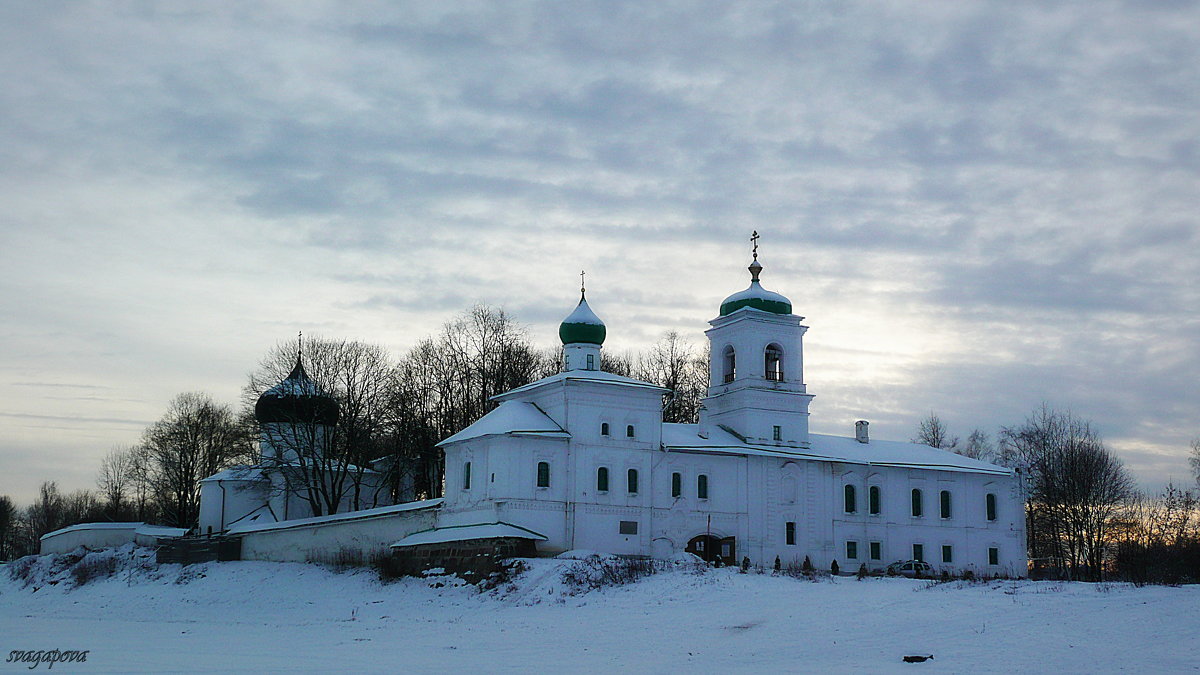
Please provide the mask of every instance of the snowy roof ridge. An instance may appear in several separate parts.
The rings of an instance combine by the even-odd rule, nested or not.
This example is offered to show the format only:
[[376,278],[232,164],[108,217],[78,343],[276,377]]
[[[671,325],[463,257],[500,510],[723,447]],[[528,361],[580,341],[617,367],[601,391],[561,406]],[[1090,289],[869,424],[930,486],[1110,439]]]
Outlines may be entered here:
[[475,422],[457,433],[439,442],[438,445],[445,445],[485,436],[513,434],[518,435],[528,435],[555,438],[570,438],[570,434],[536,405],[526,401],[504,400],[498,406]]
[[874,440],[864,444],[851,437],[811,434],[809,445],[780,446],[743,441],[723,428],[714,428],[708,439],[698,436],[698,425],[664,423],[662,437],[663,446],[674,451],[784,457],[872,466],[886,466],[1007,475],[1013,474],[1010,469],[920,444],[900,441]]
[[136,530],[139,526],[143,526],[146,524],[138,520],[138,522],[102,522],[80,523],[64,527],[42,535],[38,540],[43,540],[50,537],[74,531],[93,530],[107,530],[132,529]]
[[497,395],[491,399],[501,401],[509,399],[513,396],[545,386],[569,380],[576,381],[582,381],[619,386],[659,390],[665,392],[670,390],[652,383],[616,374],[598,370],[572,370],[558,373]]
[[443,502],[443,498],[436,498],[427,500],[354,511],[330,515],[280,521],[257,525],[247,525],[228,529],[228,534],[237,535],[269,530],[275,530],[318,525],[333,522],[361,519],[375,518],[408,511],[439,507]]
[[530,539],[537,541],[547,541],[548,537],[532,530],[502,521],[495,522],[445,526],[432,528],[413,533],[392,544],[393,548],[476,539],[513,538]]

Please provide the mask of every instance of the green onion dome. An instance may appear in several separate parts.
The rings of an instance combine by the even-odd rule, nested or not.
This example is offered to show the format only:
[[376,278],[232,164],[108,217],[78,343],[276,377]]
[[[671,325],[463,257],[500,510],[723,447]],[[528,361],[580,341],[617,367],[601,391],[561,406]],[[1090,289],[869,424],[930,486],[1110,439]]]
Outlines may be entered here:
[[579,304],[571,314],[560,324],[559,335],[563,344],[586,343],[602,345],[606,336],[606,328],[604,324],[589,307],[585,297],[581,297]]
[[332,426],[338,422],[339,408],[337,402],[323,391],[315,382],[308,377],[298,355],[296,364],[290,374],[281,382],[262,394],[255,405],[255,417],[259,424],[274,423],[317,424]]
[[762,288],[758,278],[763,266],[755,259],[748,269],[752,275],[752,280],[749,288],[729,296],[722,302],[719,315],[724,316],[732,313],[744,307],[748,307],[775,314],[792,314],[792,304],[785,296]]

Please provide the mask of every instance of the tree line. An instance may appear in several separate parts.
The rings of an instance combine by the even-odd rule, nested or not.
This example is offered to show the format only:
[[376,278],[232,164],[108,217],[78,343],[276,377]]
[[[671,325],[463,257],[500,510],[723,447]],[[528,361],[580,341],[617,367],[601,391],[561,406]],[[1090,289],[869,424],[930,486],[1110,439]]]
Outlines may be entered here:
[[[1138,490],[1130,473],[1087,420],[1043,404],[1021,424],[1001,428],[994,442],[984,430],[974,429],[964,444],[950,434],[947,425],[933,412],[919,423],[914,441],[1015,469],[1025,507],[1028,554],[1034,575],[1097,581],[1108,578],[1171,583],[1200,580],[1200,489],[1180,489],[1172,484],[1159,494],[1147,494]],[[1200,439],[1192,441],[1190,461],[1200,487]]]
[[[336,513],[351,504],[369,505],[441,496],[444,477],[443,455],[436,443],[473,423],[497,405],[490,397],[562,370],[562,348],[542,349],[531,342],[526,329],[501,309],[479,304],[456,316],[397,360],[383,346],[345,339],[305,339],[302,360],[308,376],[339,404],[337,425],[317,443],[296,434],[281,434],[295,444],[296,453],[286,457],[259,457],[260,430],[253,409],[261,393],[282,381],[296,364],[297,346],[289,342],[272,346],[249,375],[237,405],[219,403],[206,393],[188,392],[174,397],[163,416],[144,430],[138,444],[113,449],[100,461],[95,489],[62,494],[54,481],[43,482],[34,503],[22,510],[8,497],[0,496],[0,560],[36,552],[40,535],[77,523],[134,521],[193,528],[198,522],[201,479],[237,465],[277,466],[285,478],[283,489],[297,492],[317,515]],[[664,420],[671,422],[695,422],[708,381],[707,353],[672,331],[645,352],[604,353],[601,368],[671,388],[674,393],[664,397]],[[382,490],[368,479],[371,474],[382,479]],[[297,430],[308,426],[302,416],[296,416]]]

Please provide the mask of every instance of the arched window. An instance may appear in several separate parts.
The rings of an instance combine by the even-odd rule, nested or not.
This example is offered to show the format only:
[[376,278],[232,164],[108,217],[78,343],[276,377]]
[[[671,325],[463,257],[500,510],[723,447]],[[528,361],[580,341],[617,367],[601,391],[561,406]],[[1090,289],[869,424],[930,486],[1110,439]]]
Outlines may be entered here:
[[550,466],[548,462],[538,462],[537,467],[537,487],[542,488],[548,488],[550,485]]
[[468,461],[463,464],[462,483],[462,490],[471,490],[471,462]]
[[986,517],[988,521],[993,521],[997,520],[997,506],[996,495],[992,493],[988,493],[986,496]]
[[855,486],[848,484],[844,486],[844,511],[847,513],[855,513],[857,509],[856,500],[856,495]]
[[781,348],[776,344],[770,344],[765,351],[765,376],[767,380],[779,381],[783,381],[783,353]]
[[881,499],[880,486],[869,486],[869,513],[872,515],[879,515],[881,511]]
[[697,498],[702,499],[708,499],[709,489],[708,476],[703,474],[697,475]]
[[795,477],[791,475],[786,475],[782,478],[781,485],[781,492],[782,502],[790,504],[795,503],[797,498],[797,481]]
[[911,493],[912,507],[911,512],[913,517],[922,517],[923,513],[923,497],[921,489],[913,489]]
[[672,498],[679,498],[682,493],[682,474],[677,472],[672,473],[671,493]]
[[609,472],[607,467],[599,467],[597,470],[597,479],[596,488],[598,492],[607,492],[609,489]]
[[609,427],[609,423],[605,422],[601,424],[601,436],[609,436],[610,434]]
[[638,471],[635,469],[629,469],[627,472],[627,490],[629,494],[636,494],[638,491]]
[[627,437],[631,438],[635,438],[635,429],[633,425],[627,425]]
[[727,346],[724,351],[723,358],[724,369],[723,370],[723,382],[728,383],[734,381],[736,374],[736,355],[733,346]]
[[940,517],[946,519],[951,518],[952,513],[951,494],[947,489],[940,492]]

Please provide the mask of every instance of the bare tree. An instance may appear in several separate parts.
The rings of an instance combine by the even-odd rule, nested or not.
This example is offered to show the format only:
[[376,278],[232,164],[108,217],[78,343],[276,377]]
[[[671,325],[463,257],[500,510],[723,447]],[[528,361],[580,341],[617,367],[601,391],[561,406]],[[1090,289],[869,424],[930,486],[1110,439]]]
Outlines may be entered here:
[[670,423],[697,423],[701,402],[707,392],[708,376],[707,354],[697,351],[691,343],[674,331],[669,331],[646,352],[635,360],[633,377],[653,383],[671,390],[664,398],[663,421]]
[[1053,411],[1044,405],[1021,426],[1002,430],[1002,456],[1007,464],[1020,470],[1028,482],[1027,519],[1031,559],[1050,558],[1060,560],[1070,574],[1099,580],[1103,572],[1104,556],[1112,538],[1112,527],[1121,508],[1134,493],[1133,480],[1120,461],[1105,446],[1090,424],[1066,412]]
[[[442,495],[443,475],[442,454],[436,443],[468,426],[495,407],[493,396],[528,383],[548,372],[557,372],[559,363],[548,364],[546,352],[533,347],[527,339],[526,331],[502,310],[478,304],[445,324],[439,334],[421,341],[402,359],[397,369],[398,382],[391,408],[393,412],[393,449],[403,461],[419,463],[419,468],[401,469],[402,461],[392,465],[416,476],[413,488],[418,495],[433,497]],[[406,439],[398,434],[405,429],[413,435]]]
[[104,500],[108,518],[115,521],[125,520],[132,511],[128,498],[132,488],[135,458],[133,449],[117,447],[111,450],[101,461],[97,477],[97,485]]
[[38,497],[34,503],[27,508],[26,515],[31,531],[31,535],[35,540],[43,535],[56,530],[64,526],[66,519],[64,501],[54,481],[47,481],[40,484]]
[[965,445],[955,451],[964,456],[982,461],[991,462],[995,457],[995,449],[987,433],[977,428],[970,433]]
[[1200,487],[1200,436],[1191,441],[1190,445],[1191,449],[1189,461],[1197,486]]
[[148,482],[165,523],[178,527],[191,528],[196,524],[199,511],[199,481],[233,464],[249,452],[250,440],[228,406],[217,404],[206,394],[184,393],[172,400],[165,415],[146,430],[143,439],[147,462]]
[[924,444],[936,448],[957,451],[959,441],[958,437],[949,438],[947,426],[941,421],[939,416],[932,412],[919,423],[918,434],[911,442]]
[[18,511],[12,499],[6,495],[0,495],[0,561],[12,560],[17,552],[18,522]]

